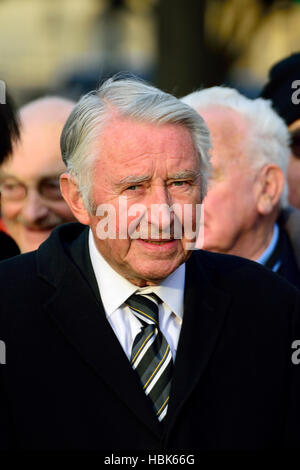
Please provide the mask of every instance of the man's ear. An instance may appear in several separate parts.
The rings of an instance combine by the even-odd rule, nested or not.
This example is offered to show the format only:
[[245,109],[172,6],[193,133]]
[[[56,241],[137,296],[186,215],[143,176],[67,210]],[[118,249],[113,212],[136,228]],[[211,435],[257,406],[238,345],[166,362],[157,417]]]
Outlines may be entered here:
[[283,191],[284,187],[285,180],[283,172],[280,167],[274,164],[266,164],[260,171],[258,177],[257,210],[262,215],[267,215],[271,213],[278,204],[281,195]]
[[60,177],[60,186],[61,192],[66,202],[70,208],[73,214],[79,222],[89,226],[90,220],[88,212],[84,206],[83,202],[82,197],[78,189],[77,183],[71,175],[67,173],[63,173]]

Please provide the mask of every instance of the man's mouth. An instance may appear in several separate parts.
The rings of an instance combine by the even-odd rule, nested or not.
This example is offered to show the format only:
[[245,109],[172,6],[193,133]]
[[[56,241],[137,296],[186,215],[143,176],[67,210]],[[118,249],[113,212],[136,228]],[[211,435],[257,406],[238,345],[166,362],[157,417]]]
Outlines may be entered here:
[[152,244],[155,245],[163,245],[167,243],[173,242],[174,240],[174,238],[170,238],[166,239],[159,239],[161,240],[154,239],[156,240],[150,239],[139,239],[142,241],[146,243]]

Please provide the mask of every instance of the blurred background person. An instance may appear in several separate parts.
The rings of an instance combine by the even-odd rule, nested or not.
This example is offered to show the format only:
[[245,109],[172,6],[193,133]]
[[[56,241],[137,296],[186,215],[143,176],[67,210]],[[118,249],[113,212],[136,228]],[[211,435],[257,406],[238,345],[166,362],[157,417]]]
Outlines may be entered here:
[[269,80],[264,87],[261,93],[261,97],[272,100],[273,106],[286,123],[289,129],[291,137],[291,151],[288,169],[289,199],[290,204],[300,210],[300,53],[296,53],[275,64],[271,69],[269,75]]
[[216,252],[237,255],[256,261],[280,274],[300,288],[300,275],[291,243],[286,232],[277,222],[279,209],[287,205],[287,192],[286,175],[289,153],[289,137],[288,130],[284,122],[271,107],[271,103],[262,99],[250,100],[232,89],[224,87],[211,87],[191,94],[183,98],[184,102],[192,106],[206,121],[212,137],[212,164],[213,170],[207,195],[204,201],[204,249]]
[[0,3],[0,60],[1,78],[8,82],[18,106],[48,94],[65,96],[77,101],[81,95],[97,87],[101,81],[115,73],[122,71],[132,73],[177,96],[182,96],[202,86],[206,88],[223,84],[237,89],[248,97],[257,97],[267,79],[270,66],[300,48],[300,2],[296,0],[189,0],[188,6],[181,0],[64,0],[59,2],[34,0],[27,2],[20,0],[7,0]]
[[[11,98],[4,88],[3,99],[0,104],[0,166],[8,157],[12,151],[12,142],[18,140],[20,135],[18,121],[15,112],[14,105]],[[0,260],[2,260],[19,254],[19,250],[18,247],[11,237],[6,234],[1,219],[0,220]]]
[[16,242],[22,253],[37,249],[57,225],[74,220],[73,215],[61,195],[59,184],[59,176],[65,170],[60,151],[60,137],[63,126],[73,107],[74,102],[58,97],[44,97],[31,102],[21,108],[19,114],[21,126],[21,133],[20,140],[14,144],[11,156],[4,161],[0,167],[1,178],[0,182],[2,218],[7,231]]

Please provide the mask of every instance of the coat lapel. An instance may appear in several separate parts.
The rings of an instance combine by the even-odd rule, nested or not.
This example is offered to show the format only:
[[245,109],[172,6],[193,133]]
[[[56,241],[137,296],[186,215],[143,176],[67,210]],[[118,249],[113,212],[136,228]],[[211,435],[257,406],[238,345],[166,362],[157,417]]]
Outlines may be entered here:
[[[162,427],[155,416],[150,403],[145,396],[137,376],[132,369],[126,356],[106,317],[88,257],[73,259],[74,245],[77,252],[86,253],[87,234],[79,224],[71,224],[54,232],[48,241],[44,243],[38,251],[38,271],[40,276],[54,287],[53,294],[43,306],[61,331],[82,357],[141,421],[157,436],[161,436]],[[168,432],[182,408],[205,371],[220,335],[230,300],[230,296],[212,285],[211,279],[213,270],[203,253],[194,253],[187,263],[185,286],[184,318],[177,351],[170,401],[164,429]],[[68,237],[73,239],[68,242]]]
[[[161,436],[161,426],[156,418],[151,406],[141,387],[137,376],[132,369],[126,356],[106,317],[101,300],[96,296],[95,286],[91,286],[83,272],[92,268],[82,266],[82,259],[75,264],[66,254],[60,243],[60,252],[57,252],[57,243],[53,243],[52,249],[39,250],[39,258],[38,262],[40,275],[50,283],[54,285],[54,292],[50,299],[45,303],[44,308],[61,331],[82,357],[107,384],[139,419],[153,431],[157,436]],[[87,242],[86,234],[80,237],[83,245]],[[56,278],[53,271],[53,258],[55,262]],[[51,253],[52,260],[47,256]],[[86,245],[81,247],[86,250]],[[53,251],[56,245],[56,253]],[[87,277],[91,276],[90,272]]]
[[186,263],[185,296],[184,317],[176,356],[172,386],[166,425],[166,429],[170,429],[176,418],[195,387],[201,379],[204,372],[209,363],[209,360],[217,344],[228,309],[230,299],[230,295],[214,287],[210,280],[210,275],[212,270],[212,266],[206,265],[205,257],[199,251]]

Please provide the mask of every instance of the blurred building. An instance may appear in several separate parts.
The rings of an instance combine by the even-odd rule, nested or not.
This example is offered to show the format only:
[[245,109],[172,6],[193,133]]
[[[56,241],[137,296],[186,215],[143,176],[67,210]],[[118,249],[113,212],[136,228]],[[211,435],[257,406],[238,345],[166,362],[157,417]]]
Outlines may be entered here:
[[156,35],[152,7],[155,0],[130,0],[126,1],[94,0],[2,0],[0,4],[0,79],[5,80],[19,104],[46,92],[61,92],[76,98],[82,93],[93,87],[104,76],[120,70],[129,70],[150,79],[156,55]]
[[206,21],[207,33],[211,43],[217,45],[229,57],[230,63],[226,76],[226,82],[237,87],[242,91],[251,96],[256,96],[262,85],[267,79],[268,71],[273,64],[292,53],[300,50],[300,0],[227,0],[223,2],[216,0],[211,0],[207,2]]
[[266,78],[268,70],[273,63],[294,51],[300,50],[300,1],[283,0],[61,0],[0,0],[0,79],[4,80],[19,105],[45,93],[58,93],[76,99],[83,93],[95,87],[101,80],[118,71],[129,71],[179,96],[202,86],[212,86],[224,83],[235,86],[250,96],[256,96]]

